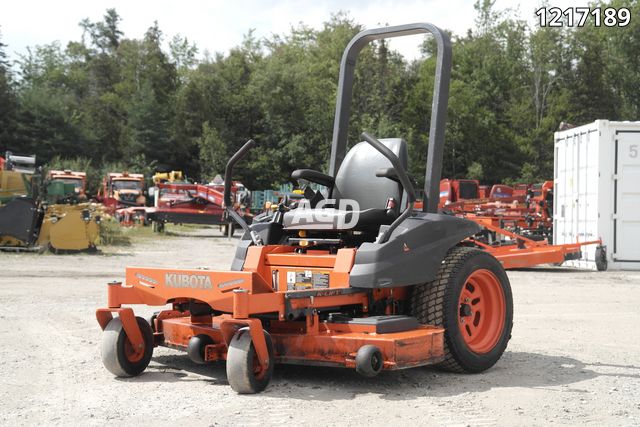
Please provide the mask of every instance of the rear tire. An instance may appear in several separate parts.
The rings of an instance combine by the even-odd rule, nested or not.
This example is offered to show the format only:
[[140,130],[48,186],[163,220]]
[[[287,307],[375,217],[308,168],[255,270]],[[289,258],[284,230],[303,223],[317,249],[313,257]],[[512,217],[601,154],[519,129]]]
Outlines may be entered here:
[[146,320],[140,317],[135,317],[142,334],[144,342],[144,348],[141,355],[134,354],[131,344],[128,339],[121,322],[120,318],[113,318],[107,325],[103,333],[102,346],[102,361],[105,368],[117,377],[130,377],[139,375],[145,370],[151,359],[153,351],[153,333],[149,324]]
[[421,323],[444,327],[444,348],[445,358],[437,367],[454,372],[478,373],[490,368],[499,360],[505,350],[511,335],[513,315],[512,295],[509,280],[502,266],[493,256],[482,250],[466,247],[454,247],[447,254],[434,281],[413,287],[410,302],[411,312]]
[[267,369],[263,371],[259,371],[258,362],[256,355],[249,328],[245,327],[237,331],[230,343],[227,354],[226,370],[228,382],[233,390],[240,394],[251,394],[263,391],[267,386],[271,378],[274,367],[274,354],[272,341],[270,335],[264,330],[265,339],[269,356],[269,364]]

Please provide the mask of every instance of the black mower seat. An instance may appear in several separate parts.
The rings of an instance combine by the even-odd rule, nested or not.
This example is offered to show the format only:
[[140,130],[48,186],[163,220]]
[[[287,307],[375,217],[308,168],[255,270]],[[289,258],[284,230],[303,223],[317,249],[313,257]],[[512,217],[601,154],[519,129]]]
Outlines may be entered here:
[[[401,185],[397,182],[389,178],[376,176],[376,171],[391,166],[388,160],[366,142],[360,142],[350,149],[337,172],[334,185],[330,190],[330,199],[335,199],[335,206],[317,209],[294,209],[284,214],[283,225],[285,229],[334,230],[342,230],[351,229],[356,230],[375,229],[382,225],[391,223],[399,215],[403,192]],[[380,139],[380,141],[397,155],[402,165],[406,170],[408,161],[407,146],[405,141],[399,138]],[[394,212],[387,212],[386,205],[389,198],[395,199],[397,207]],[[355,201],[358,205],[356,210],[350,205],[347,210],[339,210],[348,200]],[[358,216],[357,222],[353,224],[353,214]]]

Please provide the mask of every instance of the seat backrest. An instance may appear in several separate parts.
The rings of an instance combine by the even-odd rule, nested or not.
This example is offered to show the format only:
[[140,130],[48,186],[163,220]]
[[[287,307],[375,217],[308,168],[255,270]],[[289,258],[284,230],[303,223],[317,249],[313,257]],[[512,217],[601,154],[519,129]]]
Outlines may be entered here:
[[[358,202],[361,210],[370,209],[385,209],[387,198],[393,198],[400,204],[402,195],[402,187],[396,182],[386,177],[376,177],[376,171],[381,168],[390,168],[392,163],[366,142],[360,142],[350,149],[344,159],[335,177],[335,185],[331,197],[336,200],[347,199],[352,199]],[[407,169],[408,158],[407,145],[405,141],[399,138],[380,139],[380,141],[397,155],[403,167]]]

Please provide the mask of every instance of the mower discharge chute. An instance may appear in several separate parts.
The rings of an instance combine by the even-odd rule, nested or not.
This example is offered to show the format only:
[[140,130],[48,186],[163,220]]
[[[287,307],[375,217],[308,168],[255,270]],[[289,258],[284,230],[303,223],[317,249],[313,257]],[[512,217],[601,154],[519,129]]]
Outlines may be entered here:
[[[457,217],[437,214],[452,47],[446,34],[435,26],[422,23],[362,31],[351,40],[342,57],[329,174],[305,169],[295,170],[291,177],[325,185],[331,205],[317,192],[305,190],[305,203],[279,204],[278,209],[249,225],[231,208],[230,189],[234,165],[256,144],[251,139],[228,161],[224,195],[228,214],[245,230],[230,271],[191,269],[127,268],[125,282],[108,284],[108,306],[97,310],[97,320],[104,331],[101,356],[106,369],[118,376],[138,376],[149,364],[154,346],[159,345],[186,351],[195,363],[226,360],[228,382],[239,393],[256,393],[267,387],[275,362],[353,368],[364,376],[376,376],[380,371],[430,365],[461,372],[480,372],[493,366],[502,355],[510,337],[513,313],[510,284],[503,268],[495,258],[484,251],[466,246],[464,241],[481,230],[476,223]],[[381,139],[362,133],[363,140],[347,151],[347,136],[355,64],[359,51],[372,40],[431,32],[438,49],[423,211],[414,211],[415,193],[407,172],[407,144],[400,138]],[[147,321],[135,315],[129,304],[172,305]],[[347,200],[358,204],[348,211],[338,208]]]

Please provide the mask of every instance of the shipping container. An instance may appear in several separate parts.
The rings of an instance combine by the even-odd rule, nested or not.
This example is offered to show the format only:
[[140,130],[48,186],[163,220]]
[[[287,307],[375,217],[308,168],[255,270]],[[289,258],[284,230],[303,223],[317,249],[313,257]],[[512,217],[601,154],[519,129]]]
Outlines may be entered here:
[[[602,239],[609,270],[640,270],[640,122],[614,122],[606,120],[598,120],[593,123],[554,133],[554,204],[553,235],[554,243],[559,244]],[[583,247],[581,260],[565,261],[565,265],[583,268],[596,269],[596,245]]]

